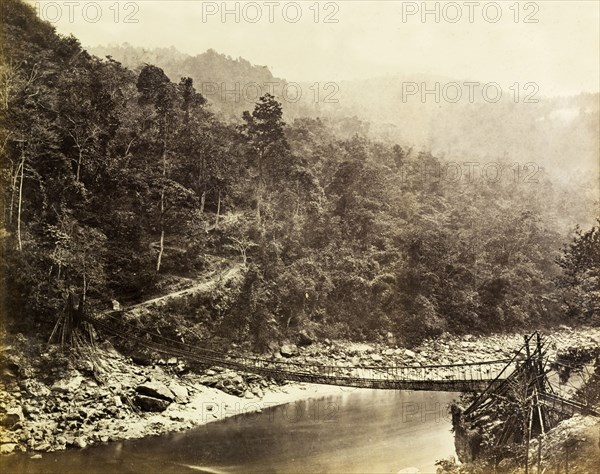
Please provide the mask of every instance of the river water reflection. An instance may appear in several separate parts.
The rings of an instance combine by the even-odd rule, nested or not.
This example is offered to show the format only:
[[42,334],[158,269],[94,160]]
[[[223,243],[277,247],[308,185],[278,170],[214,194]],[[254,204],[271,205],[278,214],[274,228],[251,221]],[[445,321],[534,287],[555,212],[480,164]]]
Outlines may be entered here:
[[417,468],[422,473],[435,473],[434,461],[453,455],[454,449],[448,405],[458,394],[434,392],[402,392],[382,390],[352,390],[333,396],[301,401],[292,404],[265,409],[261,413],[245,414],[184,432],[139,440],[110,443],[85,449],[43,454],[43,459],[31,460],[28,455],[10,456],[4,459],[6,472],[49,473],[107,473],[156,474],[204,472],[217,473],[310,473],[325,472],[362,473],[373,472],[396,473],[404,469]]

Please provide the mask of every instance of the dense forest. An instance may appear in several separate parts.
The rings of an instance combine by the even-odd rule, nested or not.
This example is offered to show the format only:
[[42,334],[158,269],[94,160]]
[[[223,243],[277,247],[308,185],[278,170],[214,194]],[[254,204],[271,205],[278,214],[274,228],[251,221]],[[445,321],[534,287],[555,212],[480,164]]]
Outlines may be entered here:
[[161,314],[163,325],[182,318],[204,339],[219,336],[260,349],[272,341],[305,333],[315,337],[379,340],[390,333],[407,346],[444,332],[471,333],[600,321],[600,229],[593,222],[599,201],[594,189],[554,180],[542,167],[531,180],[500,156],[489,161],[503,163],[501,179],[473,173],[449,180],[444,159],[414,148],[376,140],[365,132],[343,137],[331,119],[310,117],[287,120],[278,99],[266,94],[234,123],[218,118],[189,76],[173,83],[160,67],[147,63],[131,71],[112,58],[101,59],[87,53],[74,37],[61,37],[20,0],[7,0],[2,34],[0,126],[2,208],[1,225],[3,314],[8,328],[48,335],[70,295],[92,311],[107,309],[114,299],[127,305],[161,293],[164,283],[206,271],[214,255],[241,264],[244,274],[238,285],[221,288],[213,297]]

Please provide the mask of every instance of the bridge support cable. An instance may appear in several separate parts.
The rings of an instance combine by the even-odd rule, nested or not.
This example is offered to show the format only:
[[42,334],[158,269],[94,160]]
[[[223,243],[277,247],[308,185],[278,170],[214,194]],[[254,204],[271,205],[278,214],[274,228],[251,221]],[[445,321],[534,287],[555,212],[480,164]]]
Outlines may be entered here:
[[[534,402],[534,410],[538,412],[541,430],[545,430],[548,424],[546,409],[568,414],[579,413],[599,415],[596,411],[581,403],[558,396],[547,378],[542,341],[538,332],[524,337],[525,342],[511,359],[505,359],[461,364],[368,366],[340,366],[311,364],[230,354],[200,347],[192,346],[156,333],[143,331],[121,318],[104,314],[104,321],[84,314],[84,320],[103,332],[162,354],[177,357],[208,366],[218,366],[281,380],[377,389],[446,391],[457,392],[478,391],[482,392],[464,412],[464,417],[472,417],[474,412],[483,410],[494,403],[495,398],[508,398],[514,386],[525,386],[525,399]],[[529,344],[535,335],[536,345],[532,353]],[[499,371],[493,376],[495,367]],[[515,369],[508,374],[510,367]],[[524,349],[527,355],[523,358]]]
[[[481,406],[481,404],[488,399],[493,392],[501,390],[506,386],[510,377],[501,378],[502,376],[517,360],[533,336],[533,333],[530,337],[525,336],[525,342],[513,356],[502,370],[489,384],[485,389],[464,412],[464,416],[468,416]],[[510,375],[515,375],[515,373]]]
[[[491,374],[496,372],[496,367],[501,373],[507,359],[460,364],[444,364],[424,366],[406,366],[402,365],[382,366],[348,366],[344,367],[306,364],[294,362],[243,356],[237,356],[208,349],[191,346],[158,334],[141,331],[132,324],[110,315],[104,321],[89,316],[85,317],[88,322],[104,332],[160,353],[185,359],[210,366],[219,366],[279,379],[302,382],[369,388],[405,390],[433,390],[459,392],[484,390],[491,380]],[[490,377],[483,377],[484,370]]]
[[[505,418],[501,428],[495,435],[495,445],[499,446],[508,442],[524,443],[526,461],[525,465],[526,472],[529,472],[528,446],[530,438],[541,435],[538,446],[539,450],[546,432],[567,416],[579,414],[600,416],[596,409],[575,400],[569,400],[555,393],[548,377],[550,371],[547,367],[548,361],[545,351],[545,343],[538,332],[524,338],[524,344],[511,360],[505,369],[515,364],[515,369],[507,378],[492,381],[475,401],[463,412],[464,419],[471,427],[490,413],[502,413]],[[540,462],[540,454],[538,450],[538,466]]]

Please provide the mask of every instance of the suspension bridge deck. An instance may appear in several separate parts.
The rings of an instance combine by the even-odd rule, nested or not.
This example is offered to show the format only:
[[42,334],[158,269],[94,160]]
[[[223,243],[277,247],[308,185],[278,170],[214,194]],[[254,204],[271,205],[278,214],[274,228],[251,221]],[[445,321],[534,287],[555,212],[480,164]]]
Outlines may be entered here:
[[191,346],[175,340],[169,339],[157,334],[145,332],[141,335],[113,316],[108,316],[103,320],[87,317],[87,321],[104,332],[132,342],[167,356],[178,357],[209,366],[218,366],[281,380],[352,387],[379,389],[459,392],[479,392],[509,376],[512,371],[506,370],[508,359],[494,360],[470,363],[438,365],[356,365],[342,364],[338,365],[304,364],[274,358],[270,359],[235,355]]
[[[236,355],[193,346],[153,333],[143,331],[111,313],[104,313],[102,319],[84,315],[83,320],[104,332],[167,356],[171,356],[208,366],[216,366],[233,369],[240,372],[256,374],[278,380],[375,389],[458,392],[481,392],[479,399],[468,408],[466,413],[475,410],[487,396],[495,392],[501,393],[516,380],[527,367],[539,367],[538,375],[548,382],[543,367],[541,344],[533,355],[529,351],[529,340],[534,336],[526,337],[526,344],[510,359],[493,360],[458,364],[434,365],[350,365],[346,363],[330,365],[300,363],[281,359]],[[592,408],[575,401],[563,398],[552,392],[552,386],[547,387],[551,390],[538,393],[540,403],[549,409],[568,414],[579,413],[599,415]],[[527,357],[523,352],[527,347]]]

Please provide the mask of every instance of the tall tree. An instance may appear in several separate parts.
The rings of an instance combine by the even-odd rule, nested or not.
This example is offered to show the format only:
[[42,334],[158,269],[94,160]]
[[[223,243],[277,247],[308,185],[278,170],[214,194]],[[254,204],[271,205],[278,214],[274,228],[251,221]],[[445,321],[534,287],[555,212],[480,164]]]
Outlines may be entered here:
[[243,119],[245,123],[242,130],[251,149],[257,171],[256,184],[256,215],[259,222],[261,218],[261,205],[264,192],[267,186],[267,178],[268,170],[264,168],[268,165],[269,161],[277,158],[278,154],[284,153],[289,149],[284,130],[285,123],[282,118],[283,114],[281,104],[271,95],[267,93],[259,99],[251,115],[247,110],[243,114]]
[[160,235],[159,240],[159,250],[156,265],[156,273],[160,271],[164,251],[165,229],[165,219],[167,208],[165,197],[167,190],[168,159],[170,143],[170,135],[176,127],[174,107],[176,100],[176,90],[162,69],[152,65],[146,65],[141,71],[137,81],[137,85],[140,96],[140,105],[152,105],[156,113],[155,125],[158,129],[160,162],[162,180],[161,178],[158,218]]

